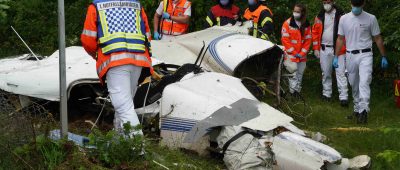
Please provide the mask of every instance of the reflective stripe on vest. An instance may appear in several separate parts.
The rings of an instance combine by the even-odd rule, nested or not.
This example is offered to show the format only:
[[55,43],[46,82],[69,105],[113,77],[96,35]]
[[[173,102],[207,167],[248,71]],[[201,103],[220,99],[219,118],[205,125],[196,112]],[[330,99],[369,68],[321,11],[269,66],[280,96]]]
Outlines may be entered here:
[[82,33],[84,35],[91,37],[97,38],[97,32],[96,31],[92,31],[90,30],[84,29]]
[[214,25],[212,21],[208,15],[206,18],[206,20],[208,23],[210,27]]
[[[268,17],[264,18],[260,23],[259,19],[261,18],[259,18],[262,12],[262,11],[267,10],[271,15],[272,16],[273,14],[271,10],[267,7],[263,5],[260,5],[257,9],[252,12],[248,9],[246,9],[244,16],[245,19],[253,21],[253,37],[259,37],[258,35],[259,28],[257,27],[261,27],[261,28],[268,22],[273,22],[272,18]],[[267,35],[261,35],[261,38],[264,39],[268,39]]]
[[103,53],[107,55],[116,52],[126,52],[145,53],[145,46],[144,24],[141,18],[141,6],[139,0],[126,0],[122,1],[112,0],[94,0],[94,4],[98,12],[99,28],[98,35],[99,41],[99,45]]
[[123,54],[114,55],[110,56],[110,58],[102,63],[97,69],[97,73],[100,74],[103,69],[107,68],[110,63],[116,61],[126,59],[132,59],[136,61],[143,62],[145,62],[149,64],[150,67],[152,65],[146,56],[131,54],[133,53],[121,53]]

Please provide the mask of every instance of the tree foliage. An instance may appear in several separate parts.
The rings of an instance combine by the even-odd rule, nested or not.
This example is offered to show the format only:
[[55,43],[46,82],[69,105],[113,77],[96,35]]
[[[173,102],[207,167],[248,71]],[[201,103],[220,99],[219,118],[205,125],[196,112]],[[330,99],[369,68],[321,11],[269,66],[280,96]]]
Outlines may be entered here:
[[7,2],[9,2],[9,0],[0,0],[0,22],[4,20],[5,19],[7,15],[6,10],[9,9],[9,5],[8,7]]
[[[15,34],[11,31],[10,26],[14,26],[35,52],[44,55],[48,55],[55,51],[58,47],[57,32],[57,1],[35,0],[17,0],[13,1],[5,0],[0,0],[0,43],[0,57],[20,54],[28,52]],[[396,51],[400,50],[400,23],[398,22],[400,18],[400,5],[396,1],[388,0],[367,0],[366,11],[373,14],[378,18],[388,51]],[[66,40],[67,46],[76,45],[80,45],[79,37],[82,30],[87,7],[92,1],[90,0],[69,0],[65,1],[66,23]],[[293,6],[297,2],[292,0],[276,0],[264,2],[272,9],[274,14],[275,38],[279,40],[282,23],[291,16]],[[216,4],[216,0],[191,0],[192,4],[192,15],[190,25],[190,31],[196,31],[202,29],[205,21],[205,17],[210,7]],[[320,0],[300,0],[299,2],[304,3],[308,8],[308,17],[311,22],[322,7]],[[157,0],[141,0],[151,24],[153,19],[154,13],[159,3]],[[348,13],[351,7],[349,0],[336,0],[335,2]],[[247,1],[236,0],[236,4],[244,11],[247,7]]]

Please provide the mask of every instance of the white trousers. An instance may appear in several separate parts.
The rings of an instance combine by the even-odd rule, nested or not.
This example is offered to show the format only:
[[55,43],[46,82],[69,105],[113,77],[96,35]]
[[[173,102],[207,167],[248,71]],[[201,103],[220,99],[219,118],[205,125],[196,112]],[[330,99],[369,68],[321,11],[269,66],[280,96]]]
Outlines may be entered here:
[[289,88],[290,93],[299,92],[299,93],[301,92],[302,84],[302,80],[303,76],[306,66],[306,62],[300,62],[295,64],[297,64],[297,70],[294,75],[294,76],[289,78],[289,82],[290,90]]
[[[111,100],[113,106],[115,110],[114,127],[116,131],[122,133],[123,131],[123,124],[129,122],[132,127],[134,127],[140,124],[138,117],[134,109],[134,105],[133,98],[136,92],[137,88],[138,80],[140,76],[142,68],[138,66],[132,65],[123,65],[121,66],[113,67],[109,69],[106,75],[107,85],[108,90]],[[137,132],[134,132],[134,134],[143,134],[141,130]]]
[[365,53],[355,54],[347,53],[346,58],[347,56],[347,68],[349,75],[348,79],[350,84],[352,88],[352,93],[354,101],[354,112],[361,112],[365,110],[369,113],[370,92],[371,94],[370,86],[372,79],[372,75],[373,53],[369,52]]
[[[323,90],[322,94],[325,96],[330,98],[332,95],[332,71],[333,67],[332,65],[334,57],[334,49],[326,46],[325,50],[320,49],[320,61],[322,73],[322,82]],[[346,67],[345,63],[346,59],[345,60],[345,55],[342,55],[338,57],[338,61],[339,67],[335,69],[336,73],[337,85],[339,93],[339,100],[348,100],[348,92],[347,79],[345,73]]]

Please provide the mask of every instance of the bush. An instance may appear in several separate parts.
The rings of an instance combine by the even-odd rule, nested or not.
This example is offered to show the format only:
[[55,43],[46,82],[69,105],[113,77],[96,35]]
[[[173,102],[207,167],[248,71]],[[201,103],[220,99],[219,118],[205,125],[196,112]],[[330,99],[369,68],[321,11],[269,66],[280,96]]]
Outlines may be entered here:
[[95,149],[90,150],[90,156],[96,160],[102,162],[105,166],[112,167],[119,166],[123,164],[128,164],[140,160],[141,156],[144,152],[143,147],[144,141],[143,136],[139,135],[132,136],[131,134],[132,132],[140,129],[140,127],[132,128],[127,122],[124,126],[124,134],[120,134],[114,130],[104,133],[96,129],[89,135],[89,145],[94,145]]
[[28,165],[33,166],[36,168],[41,168],[45,167],[47,169],[54,169],[66,159],[66,155],[71,152],[74,145],[73,143],[64,140],[58,141],[54,141],[43,135],[39,135],[33,143],[23,145],[23,146],[15,148],[14,151],[20,158],[15,160],[25,161]]

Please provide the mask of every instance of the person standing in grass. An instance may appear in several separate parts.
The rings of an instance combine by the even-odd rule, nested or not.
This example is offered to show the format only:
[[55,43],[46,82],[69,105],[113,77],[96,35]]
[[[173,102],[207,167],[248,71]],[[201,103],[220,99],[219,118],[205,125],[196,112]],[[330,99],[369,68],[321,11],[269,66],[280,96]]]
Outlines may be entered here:
[[[332,64],[334,59],[335,51],[335,45],[337,37],[338,28],[340,17],[345,14],[339,7],[334,4],[334,0],[322,0],[323,7],[319,13],[315,18],[314,24],[312,28],[313,41],[313,45],[314,55],[320,59],[320,63],[322,72],[322,86],[323,84],[322,99],[325,101],[331,101],[332,95]],[[338,58],[339,62],[339,66],[336,70],[336,74],[337,84],[339,92],[339,99],[342,107],[348,107],[348,94],[347,79],[345,75],[345,56],[346,50],[344,46],[340,51]]]
[[352,119],[354,115],[357,119],[357,123],[367,123],[368,118],[370,98],[370,84],[372,80],[372,68],[373,60],[372,43],[375,41],[382,56],[381,59],[381,65],[382,69],[386,69],[388,66],[388,62],[386,58],[386,53],[378,22],[375,16],[364,11],[363,8],[365,4],[365,0],[351,0],[352,10],[351,12],[341,17],[339,24],[338,37],[336,45],[335,58],[333,64],[335,68],[339,68],[338,58],[340,51],[344,44],[346,44],[347,51],[346,52],[346,58],[347,60],[346,65],[349,75],[349,82],[352,88],[352,92],[354,105],[354,110],[353,114],[348,116],[349,119]]
[[[153,73],[150,55],[150,30],[146,14],[141,4],[138,0],[127,0],[123,1],[115,0],[94,0],[92,4],[88,7],[83,31],[81,35],[81,41],[84,48],[96,61],[96,67],[97,73],[102,84],[106,83],[112,104],[115,110],[114,123],[114,129],[121,134],[123,134],[123,125],[129,122],[132,127],[138,126],[140,123],[134,108],[134,104],[133,99],[135,95],[140,75]],[[131,135],[143,134],[141,130],[131,133]]]
[[312,42],[311,27],[310,23],[307,21],[306,16],[307,13],[306,6],[302,4],[296,4],[293,11],[293,16],[284,22],[281,32],[282,35],[281,40],[285,50],[286,55],[285,60],[289,60],[288,62],[296,63],[297,70],[294,76],[289,79],[289,84],[290,90],[291,95],[297,98],[300,97],[301,88],[302,80],[304,71],[306,67],[307,55]]

